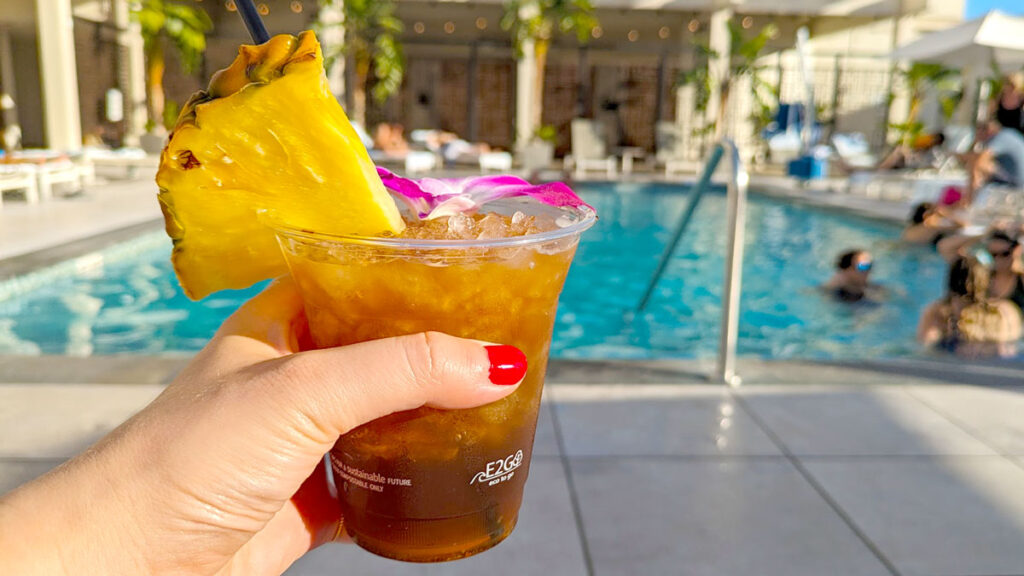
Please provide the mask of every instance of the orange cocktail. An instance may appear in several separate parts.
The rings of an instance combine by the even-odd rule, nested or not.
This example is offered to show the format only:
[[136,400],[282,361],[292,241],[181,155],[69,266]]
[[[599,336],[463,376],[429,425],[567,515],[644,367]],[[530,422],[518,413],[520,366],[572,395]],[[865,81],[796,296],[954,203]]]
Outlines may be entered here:
[[341,436],[330,455],[346,529],[357,544],[377,554],[401,560],[427,562],[457,559],[488,549],[506,538],[515,526],[528,470],[557,301],[582,231],[594,223],[593,211],[547,206],[528,200],[502,200],[486,207],[496,214],[470,217],[461,214],[424,225],[412,225],[398,238],[334,237],[278,227],[279,240],[303,296],[314,342],[319,347],[337,346],[386,337],[431,331],[515,346],[524,352],[530,365],[522,385],[506,399],[475,409],[446,411],[425,407],[384,417]]

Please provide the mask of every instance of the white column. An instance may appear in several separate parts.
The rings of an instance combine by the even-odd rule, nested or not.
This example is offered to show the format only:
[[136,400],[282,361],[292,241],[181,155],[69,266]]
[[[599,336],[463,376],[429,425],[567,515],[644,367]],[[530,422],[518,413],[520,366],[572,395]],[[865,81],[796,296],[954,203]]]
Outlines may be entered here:
[[82,143],[72,15],[70,0],[36,0],[36,16],[38,31],[38,43],[46,144],[49,148],[61,150],[76,150],[81,148]]
[[[681,140],[680,147],[685,149],[687,158],[695,158],[700,154],[692,134],[699,122],[695,110],[695,87],[691,84],[686,84],[675,88],[676,123],[678,135]],[[693,35],[684,24],[679,31],[679,37],[683,46],[679,64],[681,70],[691,70],[695,65],[693,41]]]
[[326,72],[330,89],[338,101],[344,104],[345,100],[345,68],[346,58],[339,52],[345,41],[344,14],[339,2],[322,6],[318,16],[321,26],[320,41],[325,52],[336,55],[330,67]]
[[140,136],[144,133],[147,119],[146,103],[144,47],[140,24],[131,20],[128,0],[114,0],[114,20],[118,31],[117,40],[119,47],[119,58],[123,59],[119,65],[121,69],[118,74],[123,74],[124,82],[120,87],[124,93],[126,128],[124,142],[126,146],[138,146]]
[[2,118],[3,132],[0,132],[0,146],[13,146],[20,143],[20,129],[15,98],[16,90],[13,62],[13,56],[9,31],[6,27],[0,26],[0,118]]
[[536,62],[534,52],[534,45],[532,41],[525,41],[522,46],[522,54],[517,62],[516,83],[516,146],[518,150],[528,144],[533,135],[534,130],[533,121],[534,116],[533,105],[534,84],[536,80]]
[[[721,2],[711,14],[709,33],[709,46],[718,56],[709,60],[708,64],[711,77],[711,95],[708,105],[708,119],[712,122],[719,118],[719,107],[721,92],[721,83],[727,79],[729,74],[729,63],[731,56],[731,43],[728,25],[733,16],[733,12],[726,2]],[[725,126],[717,126],[716,135],[721,136],[724,132]]]

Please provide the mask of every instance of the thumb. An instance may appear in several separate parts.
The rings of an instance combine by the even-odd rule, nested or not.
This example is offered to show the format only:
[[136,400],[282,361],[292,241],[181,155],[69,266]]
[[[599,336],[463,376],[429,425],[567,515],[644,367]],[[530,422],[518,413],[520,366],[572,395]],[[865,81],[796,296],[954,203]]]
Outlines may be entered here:
[[265,382],[268,393],[261,395],[268,418],[290,414],[296,430],[331,447],[338,436],[362,424],[386,415],[427,405],[447,409],[470,408],[490,403],[509,395],[523,378],[527,369],[527,357],[517,348],[458,338],[437,332],[428,332],[339,347],[298,353],[265,362],[252,368],[257,371],[256,380]]

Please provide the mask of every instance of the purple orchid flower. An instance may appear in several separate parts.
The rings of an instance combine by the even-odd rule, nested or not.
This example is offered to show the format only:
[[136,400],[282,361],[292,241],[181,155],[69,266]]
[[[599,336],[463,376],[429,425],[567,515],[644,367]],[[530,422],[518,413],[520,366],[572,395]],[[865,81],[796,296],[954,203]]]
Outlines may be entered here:
[[553,182],[534,185],[523,179],[508,175],[486,176],[462,179],[447,179],[425,178],[416,180],[401,177],[384,168],[376,167],[385,187],[393,192],[424,220],[437,218],[474,210],[489,202],[506,197],[527,196],[551,206],[579,208],[583,207],[594,209],[584,202],[564,183]]

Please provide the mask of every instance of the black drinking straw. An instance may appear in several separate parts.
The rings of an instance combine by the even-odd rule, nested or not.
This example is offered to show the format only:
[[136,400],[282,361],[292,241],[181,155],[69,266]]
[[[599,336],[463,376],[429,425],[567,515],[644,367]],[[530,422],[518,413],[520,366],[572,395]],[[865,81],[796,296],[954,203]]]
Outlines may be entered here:
[[253,0],[236,0],[237,11],[241,16],[246,28],[255,44],[263,44],[269,40],[270,36],[260,15],[258,12]]

